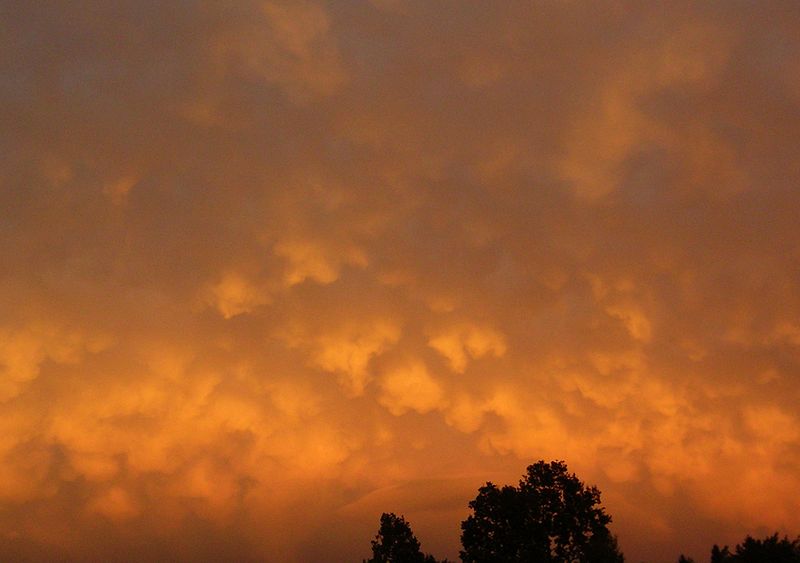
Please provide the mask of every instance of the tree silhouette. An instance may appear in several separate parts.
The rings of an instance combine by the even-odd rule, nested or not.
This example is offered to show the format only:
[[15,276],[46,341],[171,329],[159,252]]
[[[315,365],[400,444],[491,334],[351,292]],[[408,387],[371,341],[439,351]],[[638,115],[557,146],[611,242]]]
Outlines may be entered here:
[[720,549],[718,545],[713,546],[711,554],[711,563],[800,563],[800,537],[792,542],[785,536],[781,540],[777,533],[762,540],[755,539],[748,535],[742,544],[737,544],[733,555],[726,546]]
[[727,546],[721,549],[715,544],[712,548],[710,561],[713,563],[723,563],[726,561],[728,561],[731,555]]
[[462,561],[470,563],[551,562],[567,563],[622,563],[624,559],[618,548],[616,540],[607,527],[611,519],[600,505],[600,492],[594,487],[587,487],[573,474],[568,473],[566,464],[562,461],[545,462],[540,461],[528,467],[518,487],[506,486],[499,488],[490,482],[479,489],[478,496],[468,504],[473,513],[462,524]]
[[372,547],[372,557],[366,563],[436,563],[435,557],[423,554],[420,549],[420,543],[414,535],[409,524],[402,516],[398,516],[393,513],[382,513],[380,521],[380,527],[375,539],[371,541]]

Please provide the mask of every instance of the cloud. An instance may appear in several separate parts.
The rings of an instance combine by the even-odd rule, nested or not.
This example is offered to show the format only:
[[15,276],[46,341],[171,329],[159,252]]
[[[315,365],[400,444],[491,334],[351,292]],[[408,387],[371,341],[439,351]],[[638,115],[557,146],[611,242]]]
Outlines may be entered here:
[[454,371],[461,373],[467,368],[468,357],[476,359],[489,355],[494,356],[503,356],[506,351],[506,345],[502,335],[490,328],[466,325],[461,327],[451,327],[429,338],[428,344],[446,358]]
[[243,313],[250,313],[254,307],[266,304],[271,300],[267,291],[257,286],[239,274],[233,272],[223,275],[221,280],[208,288],[207,300],[227,319]]
[[379,402],[395,415],[400,415],[411,410],[420,413],[426,413],[440,406],[444,396],[442,387],[430,374],[424,364],[416,362],[412,362],[407,365],[393,369],[384,376],[381,383],[382,391]]

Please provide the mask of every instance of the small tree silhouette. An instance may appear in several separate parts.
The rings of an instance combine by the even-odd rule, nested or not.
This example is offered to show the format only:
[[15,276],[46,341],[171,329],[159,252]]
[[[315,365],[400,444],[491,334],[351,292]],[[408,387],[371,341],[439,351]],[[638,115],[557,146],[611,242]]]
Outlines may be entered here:
[[393,513],[382,513],[380,521],[380,527],[375,539],[371,541],[372,547],[372,557],[366,563],[435,563],[435,557],[423,554],[420,549],[420,543],[414,535],[409,524],[402,516],[398,516]]
[[723,563],[730,560],[731,555],[727,546],[720,549],[718,545],[715,544],[712,548],[711,553],[711,557],[710,559],[711,563]]

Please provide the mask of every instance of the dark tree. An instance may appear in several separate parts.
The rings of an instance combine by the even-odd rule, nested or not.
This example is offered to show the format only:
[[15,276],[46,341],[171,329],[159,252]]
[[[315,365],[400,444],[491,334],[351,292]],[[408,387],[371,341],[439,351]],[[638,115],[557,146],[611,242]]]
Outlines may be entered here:
[[729,550],[727,546],[721,549],[715,544],[712,548],[710,561],[713,563],[724,563],[729,560],[730,556]]
[[721,549],[716,545],[712,546],[711,563],[800,563],[800,538],[791,542],[787,537],[780,539],[777,533],[762,540],[755,539],[748,535],[742,544],[737,545],[732,555],[727,546]]
[[566,465],[563,461],[539,462],[527,468],[527,472],[517,487],[506,486],[499,488],[490,482],[479,489],[478,496],[468,504],[473,513],[462,524],[462,561],[469,563],[551,562],[566,563],[622,563],[624,559],[618,548],[616,540],[607,527],[612,518],[600,506],[600,492],[594,487],[587,487],[573,474],[568,473]]
[[678,563],[695,563],[693,559],[689,557],[684,556],[682,553],[679,558]]
[[382,513],[380,521],[380,527],[375,539],[371,541],[372,547],[372,558],[366,563],[436,563],[432,556],[423,554],[420,549],[420,543],[414,535],[409,524],[402,516],[398,516],[393,513]]

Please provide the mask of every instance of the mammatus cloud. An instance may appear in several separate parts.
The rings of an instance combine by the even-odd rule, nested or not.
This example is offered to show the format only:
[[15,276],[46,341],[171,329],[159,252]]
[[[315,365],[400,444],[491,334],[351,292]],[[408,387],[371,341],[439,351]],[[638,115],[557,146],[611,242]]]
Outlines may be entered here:
[[516,4],[379,2],[87,3],[70,7],[7,2],[0,8],[0,148],[0,551],[4,559],[116,559],[358,560],[367,554],[381,511],[404,512],[430,552],[454,558],[466,503],[484,481],[513,482],[534,459],[562,459],[585,480],[599,486],[629,559],[673,562],[680,551],[701,555],[712,542],[736,542],[746,533],[800,530],[795,503],[800,486],[799,353],[800,339],[798,111],[800,103],[800,11],[792,2],[751,5]]

